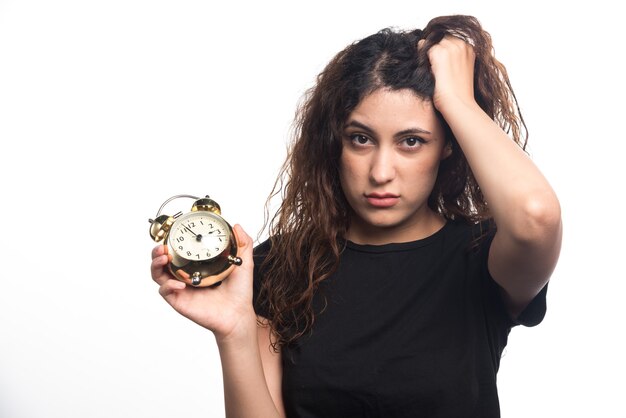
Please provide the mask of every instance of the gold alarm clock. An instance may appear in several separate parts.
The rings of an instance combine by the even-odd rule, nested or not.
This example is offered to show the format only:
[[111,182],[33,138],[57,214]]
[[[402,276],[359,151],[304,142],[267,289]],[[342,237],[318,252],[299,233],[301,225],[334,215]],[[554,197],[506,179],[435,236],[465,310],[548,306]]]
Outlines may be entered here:
[[[238,246],[231,226],[221,215],[220,206],[208,196],[201,198],[190,195],[177,195],[170,198],[163,203],[157,214],[155,219],[149,219],[150,224],[150,235],[155,242],[163,242],[170,257],[169,268],[175,278],[196,287],[206,287],[218,284],[228,276],[233,268],[242,264],[242,259],[237,256]],[[189,213],[179,212],[172,216],[160,214],[163,209],[170,201],[181,198],[190,198],[195,200]]]

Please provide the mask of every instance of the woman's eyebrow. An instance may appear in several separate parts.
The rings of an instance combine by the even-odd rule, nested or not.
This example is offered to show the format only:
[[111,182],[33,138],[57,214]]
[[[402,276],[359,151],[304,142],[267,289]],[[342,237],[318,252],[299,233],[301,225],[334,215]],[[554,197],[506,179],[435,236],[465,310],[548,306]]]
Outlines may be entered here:
[[362,123],[354,120],[350,120],[344,127],[345,128],[350,128],[352,127],[360,129],[367,132],[368,133],[374,133],[373,129]]
[[431,134],[431,132],[427,130],[420,128],[410,128],[401,131],[396,134],[397,136],[401,136],[409,134]]
[[[369,133],[374,133],[374,130],[368,126],[360,122],[354,120],[350,120],[344,127],[344,129],[352,127],[361,129]],[[397,136],[401,136],[409,134],[431,134],[431,132],[427,130],[420,128],[414,127],[416,128],[410,128],[400,131],[395,134]]]

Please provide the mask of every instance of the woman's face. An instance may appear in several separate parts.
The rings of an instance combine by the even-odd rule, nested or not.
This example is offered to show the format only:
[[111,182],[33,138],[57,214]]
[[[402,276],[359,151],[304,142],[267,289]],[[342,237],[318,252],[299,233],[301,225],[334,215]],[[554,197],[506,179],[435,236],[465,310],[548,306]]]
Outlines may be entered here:
[[349,116],[344,127],[339,173],[342,188],[353,213],[346,238],[358,243],[378,244],[416,240],[432,234],[443,225],[443,219],[428,207],[427,201],[435,182],[440,161],[450,154],[450,148],[446,146],[443,128],[437,118],[431,102],[420,98],[408,89],[398,90],[379,89],[364,98]]

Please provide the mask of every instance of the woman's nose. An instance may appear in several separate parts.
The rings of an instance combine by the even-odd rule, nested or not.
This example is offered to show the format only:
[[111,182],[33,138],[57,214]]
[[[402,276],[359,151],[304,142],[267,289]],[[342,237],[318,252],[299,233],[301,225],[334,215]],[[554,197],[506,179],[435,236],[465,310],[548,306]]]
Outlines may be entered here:
[[370,170],[370,179],[373,184],[384,184],[393,180],[396,174],[394,158],[393,153],[388,150],[380,149],[373,155]]

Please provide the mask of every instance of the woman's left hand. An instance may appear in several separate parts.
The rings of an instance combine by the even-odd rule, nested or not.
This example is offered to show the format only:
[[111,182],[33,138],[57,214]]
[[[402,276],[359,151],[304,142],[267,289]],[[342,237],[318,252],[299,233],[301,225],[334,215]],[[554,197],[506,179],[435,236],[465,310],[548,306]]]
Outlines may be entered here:
[[[441,112],[448,102],[455,100],[459,100],[467,104],[474,102],[474,71],[475,55],[473,47],[468,43],[461,39],[447,34],[440,42],[434,45],[429,49],[428,54],[431,65],[431,69],[435,79],[435,88],[433,96],[433,102],[436,108]],[[425,41],[421,40],[418,44],[418,48],[422,47]]]

